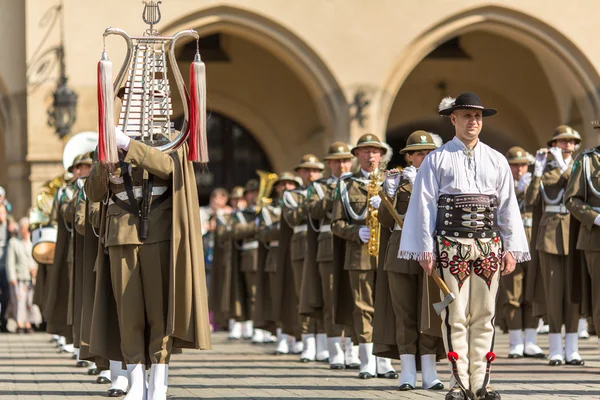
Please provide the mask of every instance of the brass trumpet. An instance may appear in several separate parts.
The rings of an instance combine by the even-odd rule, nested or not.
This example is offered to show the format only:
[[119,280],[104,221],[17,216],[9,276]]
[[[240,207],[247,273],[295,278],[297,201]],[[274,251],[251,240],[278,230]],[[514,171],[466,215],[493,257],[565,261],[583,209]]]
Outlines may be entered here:
[[272,203],[272,199],[268,196],[270,195],[274,185],[278,178],[277,174],[261,170],[257,170],[256,172],[259,177],[259,189],[257,198],[256,203],[256,211],[258,215],[262,208]]

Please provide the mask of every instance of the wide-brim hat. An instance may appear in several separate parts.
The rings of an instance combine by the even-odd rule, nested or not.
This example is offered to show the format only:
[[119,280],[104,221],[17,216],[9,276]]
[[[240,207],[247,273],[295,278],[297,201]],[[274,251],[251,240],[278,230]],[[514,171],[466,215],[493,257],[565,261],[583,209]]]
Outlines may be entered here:
[[497,113],[496,109],[484,107],[478,95],[473,93],[468,92],[460,94],[457,98],[446,97],[442,100],[439,106],[439,114],[443,116],[450,116],[455,110],[464,109],[476,109],[482,111],[482,116],[485,117],[491,116]]
[[580,144],[582,140],[580,134],[569,126],[567,125],[561,125],[556,128],[555,129],[553,137],[547,142],[547,146],[552,146],[553,142],[560,139],[571,139],[575,140],[575,145]]
[[326,161],[333,160],[350,159],[354,157],[350,151],[349,147],[346,143],[342,142],[335,142],[328,148],[328,155],[323,159]]
[[236,187],[232,188],[230,195],[230,199],[240,199],[243,197],[244,191],[244,187],[240,186],[234,186]]
[[438,148],[438,145],[434,141],[432,135],[428,132],[421,130],[417,130],[409,135],[407,139],[406,146],[400,150],[400,154],[404,154],[408,152],[414,151],[427,150],[434,150]]
[[92,165],[93,163],[93,158],[94,152],[92,151],[93,152],[88,152],[81,155],[76,158],[73,165],[75,166],[80,165]]
[[260,185],[258,180],[256,179],[250,179],[245,185],[243,193],[246,194],[247,192],[254,191],[258,191]]
[[301,178],[295,175],[291,172],[285,171],[278,175],[278,179],[275,181],[274,186],[281,182],[292,182],[300,186],[302,185],[302,181]]
[[355,150],[365,147],[374,147],[382,149],[384,155],[387,153],[388,149],[380,140],[376,135],[372,134],[365,134],[358,139],[356,146],[352,148],[351,153],[356,156]]
[[526,150],[519,146],[514,146],[509,149],[505,155],[507,159],[509,164],[532,164],[531,158]]
[[311,154],[305,154],[302,158],[299,164],[295,166],[294,171],[298,171],[297,170],[302,168],[313,169],[324,170],[324,164],[320,162],[318,158],[315,155]]

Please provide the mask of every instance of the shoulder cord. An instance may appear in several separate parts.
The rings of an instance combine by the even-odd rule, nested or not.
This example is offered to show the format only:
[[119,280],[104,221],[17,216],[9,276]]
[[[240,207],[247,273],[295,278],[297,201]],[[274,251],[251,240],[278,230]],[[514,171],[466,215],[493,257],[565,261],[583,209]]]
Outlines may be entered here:
[[560,190],[559,194],[558,195],[555,199],[550,199],[545,192],[543,182],[540,182],[540,191],[546,205],[556,205],[562,202],[565,190],[564,188]]
[[344,207],[349,215],[353,220],[357,221],[362,220],[366,220],[368,207],[365,206],[365,208],[362,214],[358,215],[354,210],[350,204],[348,197],[347,187],[345,182],[341,179],[339,183],[340,187],[340,194]]
[[590,157],[587,153],[583,157],[583,171],[588,184],[588,186],[590,190],[595,196],[600,197],[600,191],[599,191],[595,188],[593,183],[591,179],[591,174]]

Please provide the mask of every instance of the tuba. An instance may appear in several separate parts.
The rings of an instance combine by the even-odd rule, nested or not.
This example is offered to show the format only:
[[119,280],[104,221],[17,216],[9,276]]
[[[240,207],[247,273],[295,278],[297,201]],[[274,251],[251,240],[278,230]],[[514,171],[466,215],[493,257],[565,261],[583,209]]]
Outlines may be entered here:
[[97,145],[97,134],[94,132],[81,132],[71,137],[65,145],[62,160],[65,172],[44,183],[36,198],[36,207],[32,209],[29,215],[32,245],[32,255],[35,261],[41,264],[52,264],[54,259],[54,255],[57,237],[57,229],[53,220],[52,215],[53,207],[56,194],[72,179],[71,173],[67,171],[72,165],[75,158],[79,155],[89,152],[94,151]]
[[380,188],[379,185],[379,169],[375,167],[369,178],[368,191],[367,208],[366,225],[370,230],[370,237],[368,242],[366,245],[366,252],[372,256],[379,256],[380,231],[380,224],[378,218],[378,210],[373,207],[370,203],[370,199],[375,196],[379,195]]
[[257,170],[256,172],[259,177],[259,189],[257,198],[256,202],[256,206],[257,214],[261,211],[262,208],[270,204],[273,201],[270,197],[271,192],[275,183],[278,179],[278,175],[274,173],[270,173],[262,170]]
[[[185,30],[170,36],[161,36],[154,26],[161,20],[160,1],[144,1],[143,21],[150,26],[142,36],[131,36],[120,28],[107,28],[104,33],[104,38],[113,35],[121,36],[125,41],[127,46],[126,57],[113,83],[112,80],[112,64],[109,60],[105,47],[98,68],[99,144],[98,160],[104,164],[118,163],[113,116],[115,93],[122,99],[117,126],[128,136],[167,153],[174,152],[187,141],[189,150],[187,158],[191,161],[206,163],[208,159],[206,140],[206,101],[205,64],[201,61],[198,44],[199,36],[195,30]],[[181,40],[186,38],[196,40],[196,53],[190,69],[190,91],[186,87],[175,56],[176,47]],[[171,117],[173,113],[171,98],[171,87],[168,77],[169,67],[174,77],[175,83],[182,101],[183,115],[183,124],[180,132],[176,132]]]

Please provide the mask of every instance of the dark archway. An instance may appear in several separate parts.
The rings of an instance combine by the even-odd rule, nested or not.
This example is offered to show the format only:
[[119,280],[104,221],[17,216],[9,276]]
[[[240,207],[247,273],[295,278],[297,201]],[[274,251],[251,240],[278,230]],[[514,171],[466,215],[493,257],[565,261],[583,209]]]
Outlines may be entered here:
[[[266,154],[251,132],[236,121],[224,115],[213,112],[207,120],[209,159],[208,168],[204,171],[199,167],[196,171],[199,199],[201,205],[207,204],[212,190],[217,187],[222,187],[230,190],[235,186],[242,186],[249,180],[257,177],[256,173],[257,169],[272,171],[272,165]],[[180,125],[180,117],[176,123],[176,127]]]

